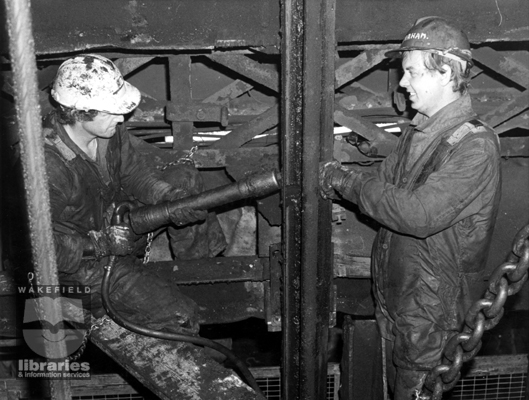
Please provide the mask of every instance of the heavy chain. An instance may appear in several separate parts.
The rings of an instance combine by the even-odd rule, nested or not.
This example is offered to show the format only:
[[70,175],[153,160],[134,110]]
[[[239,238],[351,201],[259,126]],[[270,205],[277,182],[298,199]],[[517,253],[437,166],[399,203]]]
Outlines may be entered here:
[[[105,315],[105,316],[96,321],[85,333],[82,340],[81,344],[77,350],[71,355],[66,358],[69,361],[73,362],[80,358],[86,348],[87,343],[92,332],[98,329],[103,326],[106,322],[110,321],[109,317]],[[28,272],[27,276],[28,278],[29,287],[33,287],[34,283],[35,275],[33,272]],[[33,289],[34,297],[36,297],[36,291]]]
[[[195,162],[193,158],[194,155],[198,149],[198,146],[194,145],[191,149],[186,152],[186,155],[180,158],[175,161],[168,162],[162,166],[157,167],[159,170],[164,171],[171,166],[186,164],[188,165],[195,166]],[[143,262],[144,265],[148,264],[150,256],[151,248],[154,235],[153,232],[150,232],[147,238],[147,242]]]
[[158,168],[162,171],[166,170],[168,167],[177,165],[186,164],[190,165],[195,166],[195,161],[194,163],[193,157],[197,150],[198,150],[198,146],[194,145],[190,150],[185,153],[188,153],[184,156],[175,161],[172,161]]
[[428,373],[421,392],[416,391],[416,400],[426,400],[424,399],[440,400],[444,392],[452,389],[458,381],[461,375],[461,368],[464,362],[471,360],[477,354],[481,347],[481,340],[484,332],[496,326],[504,313],[504,305],[508,296],[518,293],[528,278],[529,258],[529,224],[519,231],[515,238],[512,252],[505,263],[496,268],[491,276],[489,286],[483,298],[474,303],[468,311],[465,320],[465,326],[460,333],[453,336],[447,343],[443,351],[443,362]]
[[95,322],[85,334],[83,338],[82,342],[80,346],[76,352],[66,358],[71,362],[76,361],[83,354],[90,336],[92,333],[94,331],[101,328],[105,323],[110,321],[110,318],[106,315]]
[[147,236],[147,242],[144,255],[143,262],[144,265],[148,264],[150,257],[151,248],[153,240],[154,234],[153,232],[149,232]]

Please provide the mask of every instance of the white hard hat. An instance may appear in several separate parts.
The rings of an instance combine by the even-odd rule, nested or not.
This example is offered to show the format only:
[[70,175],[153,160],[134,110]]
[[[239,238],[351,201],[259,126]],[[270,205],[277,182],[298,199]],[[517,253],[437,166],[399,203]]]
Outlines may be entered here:
[[87,111],[94,110],[117,114],[127,114],[137,107],[141,99],[141,95],[138,89],[124,80],[122,74],[111,60],[96,54],[87,54],[74,57],[62,63],[58,70],[51,92],[52,97],[60,104],[70,108]]

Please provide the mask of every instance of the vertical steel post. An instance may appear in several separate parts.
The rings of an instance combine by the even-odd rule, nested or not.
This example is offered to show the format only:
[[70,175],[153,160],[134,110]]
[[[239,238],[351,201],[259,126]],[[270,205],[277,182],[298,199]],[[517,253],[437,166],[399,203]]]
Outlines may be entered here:
[[[36,64],[30,7],[29,0],[5,0],[10,44],[11,65],[13,73],[17,114],[20,131],[21,154],[26,192],[34,269],[38,285],[59,286],[51,225],[51,217],[48,186],[44,157],[44,144],[41,129],[41,121],[36,72]],[[41,321],[63,321],[60,303],[51,301],[46,308],[43,301],[38,300],[39,306],[37,311]],[[53,399],[71,399],[71,390],[68,380],[50,380],[51,395]],[[48,359],[64,359],[67,353],[65,341],[52,342],[48,340],[45,345],[45,352]]]
[[529,399],[529,365],[528,363],[526,378],[526,399]]
[[281,86],[281,116],[280,120],[281,136],[281,158],[283,181],[282,199],[283,211],[282,239],[284,264],[283,268],[282,328],[282,399],[289,400],[299,399],[300,378],[301,314],[300,288],[301,284],[301,218],[302,146],[303,122],[302,110],[303,104],[303,0],[284,0],[282,4]]
[[[192,100],[191,75],[191,57],[187,55],[178,55],[174,56],[170,56],[168,60],[169,69],[170,91],[171,102],[181,105],[191,104]],[[190,150],[193,145],[193,122],[172,122],[173,149],[182,150]]]
[[332,158],[333,107],[334,101],[335,1],[321,1],[285,0],[282,5],[282,111],[281,127],[282,137],[283,199],[283,252],[284,256],[283,323],[282,398],[286,400],[299,399],[325,399],[327,367],[327,345],[332,277],[331,219],[331,203],[319,198],[318,183],[318,162]]

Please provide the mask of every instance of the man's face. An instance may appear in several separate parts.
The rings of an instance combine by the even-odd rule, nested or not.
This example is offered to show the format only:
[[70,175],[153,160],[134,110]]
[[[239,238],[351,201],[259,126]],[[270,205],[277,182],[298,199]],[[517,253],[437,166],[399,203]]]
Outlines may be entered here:
[[80,122],[80,123],[85,131],[92,136],[102,138],[111,138],[115,134],[116,130],[116,126],[124,121],[124,116],[119,114],[112,114],[104,112],[99,112],[92,121],[84,121]]
[[446,105],[442,103],[444,86],[442,84],[441,79],[442,75],[437,71],[428,70],[425,66],[423,57],[420,51],[415,50],[406,53],[403,59],[402,64],[404,74],[399,83],[408,93],[412,108],[429,117]]

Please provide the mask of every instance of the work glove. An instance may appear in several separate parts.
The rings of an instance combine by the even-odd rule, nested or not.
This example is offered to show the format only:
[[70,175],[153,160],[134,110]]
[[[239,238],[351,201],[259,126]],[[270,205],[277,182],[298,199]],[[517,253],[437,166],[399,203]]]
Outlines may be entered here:
[[[207,215],[207,211],[203,210],[196,210],[187,206],[182,208],[176,209],[171,212],[170,213],[171,222],[178,227],[198,222],[206,219]],[[165,193],[162,196],[161,200],[170,202],[173,201],[190,196],[188,192],[185,188],[173,187]]]
[[319,168],[319,177],[320,195],[325,199],[331,199],[335,200],[340,198],[344,195],[344,191],[349,191],[353,182],[357,175],[357,173],[351,170],[344,168],[338,161],[334,160],[335,161],[321,162]]
[[89,231],[88,235],[91,242],[91,252],[94,257],[99,260],[103,257],[111,255],[123,256],[128,255],[133,253],[135,246],[135,241],[138,237],[132,230],[130,227],[123,225],[118,225],[114,226],[110,226],[101,231]]
[[184,207],[182,208],[174,209],[169,213],[170,215],[171,222],[177,226],[182,226],[194,223],[205,220],[207,216],[207,210],[196,210],[189,207]]

